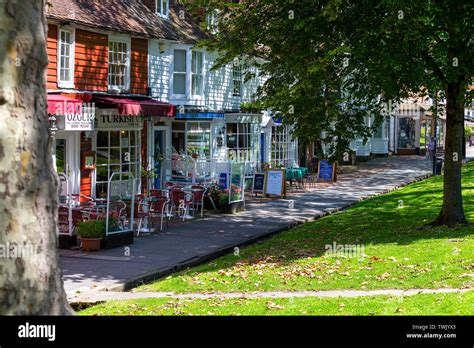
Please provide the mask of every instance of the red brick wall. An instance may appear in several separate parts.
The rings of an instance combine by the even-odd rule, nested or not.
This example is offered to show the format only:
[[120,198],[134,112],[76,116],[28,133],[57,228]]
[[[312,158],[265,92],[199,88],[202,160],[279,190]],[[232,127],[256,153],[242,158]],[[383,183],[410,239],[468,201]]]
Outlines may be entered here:
[[130,81],[130,93],[135,94],[140,94],[147,95],[148,79],[148,41],[145,39],[141,39],[131,38],[131,58]]
[[47,43],[47,50],[48,58],[49,62],[47,68],[47,89],[57,89],[57,50],[58,32],[58,28],[56,25],[48,24]]
[[76,29],[76,35],[75,58],[75,90],[81,90],[103,92],[108,92],[108,37],[107,35]]

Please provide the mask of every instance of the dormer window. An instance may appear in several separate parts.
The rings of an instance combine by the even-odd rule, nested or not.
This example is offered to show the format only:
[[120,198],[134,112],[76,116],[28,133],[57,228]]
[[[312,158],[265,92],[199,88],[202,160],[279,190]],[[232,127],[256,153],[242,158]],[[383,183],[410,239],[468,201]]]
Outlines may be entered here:
[[157,0],[156,3],[156,10],[157,14],[163,17],[168,18],[169,12],[169,0]]

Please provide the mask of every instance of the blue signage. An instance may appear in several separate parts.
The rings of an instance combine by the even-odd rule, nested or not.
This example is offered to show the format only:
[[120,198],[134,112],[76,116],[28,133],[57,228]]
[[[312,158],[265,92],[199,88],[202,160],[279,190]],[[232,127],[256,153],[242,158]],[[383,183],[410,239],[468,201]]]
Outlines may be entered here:
[[328,160],[320,160],[319,165],[318,179],[320,179],[324,181],[333,181],[334,173],[334,165],[330,164]]
[[222,190],[224,190],[228,188],[228,173],[220,173],[219,182],[219,188]]

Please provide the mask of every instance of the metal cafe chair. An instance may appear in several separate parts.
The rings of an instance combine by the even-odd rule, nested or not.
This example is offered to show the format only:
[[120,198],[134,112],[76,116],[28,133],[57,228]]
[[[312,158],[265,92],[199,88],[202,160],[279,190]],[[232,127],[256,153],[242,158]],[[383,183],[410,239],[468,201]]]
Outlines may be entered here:
[[163,221],[165,218],[166,222],[167,228],[169,228],[168,209],[168,207],[170,200],[164,197],[154,197],[151,202],[150,204],[149,215],[152,219],[156,217],[160,217],[160,231],[164,230],[163,229]]
[[150,215],[149,203],[147,202],[145,198],[140,198],[137,204],[135,204],[134,209],[134,215],[135,219],[138,219],[137,236],[138,237],[140,233],[144,219],[148,219]]
[[192,186],[193,200],[193,214],[196,210],[197,212],[200,208],[200,212],[201,218],[203,218],[204,206],[204,201],[206,190],[206,188],[200,185],[194,185]]

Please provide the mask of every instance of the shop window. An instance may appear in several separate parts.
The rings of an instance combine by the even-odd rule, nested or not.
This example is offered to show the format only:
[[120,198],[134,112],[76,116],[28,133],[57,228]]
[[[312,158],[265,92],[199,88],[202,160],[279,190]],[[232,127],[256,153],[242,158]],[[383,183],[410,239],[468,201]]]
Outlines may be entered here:
[[271,155],[271,161],[272,167],[286,167],[290,165],[290,154],[291,136],[290,131],[288,126],[273,126],[272,129]]
[[210,140],[211,136],[210,127],[210,122],[206,121],[183,122],[175,121],[172,125],[172,140],[173,152],[179,154],[186,154],[188,155],[197,154],[202,158],[210,156]]
[[59,87],[69,88],[73,88],[74,68],[74,30],[69,30],[61,29],[59,30],[58,55],[58,83]]
[[203,93],[203,52],[193,51],[192,54],[192,62],[191,67],[192,65],[191,73],[192,89],[191,91],[192,95],[202,95]]
[[120,41],[109,41],[109,61],[108,82],[110,90],[120,90],[118,91],[128,90],[129,83],[130,67],[130,60],[129,58],[130,54],[129,50],[130,46],[128,42]]
[[114,172],[120,173],[118,177],[113,178],[121,181],[130,178],[122,173],[131,172],[137,180],[140,178],[140,155],[139,132],[135,131],[121,130],[123,131],[98,131],[96,145],[97,162],[96,171],[96,197],[105,197],[107,194],[107,187],[108,181]]
[[254,142],[253,136],[255,128],[255,125],[250,123],[227,123],[227,137],[228,159],[239,162],[251,161],[254,156],[252,155],[253,151],[253,146]]
[[415,119],[411,118],[399,118],[398,121],[399,126],[398,129],[398,148],[410,148],[415,149],[415,133],[416,123]]

